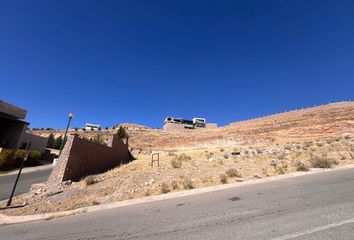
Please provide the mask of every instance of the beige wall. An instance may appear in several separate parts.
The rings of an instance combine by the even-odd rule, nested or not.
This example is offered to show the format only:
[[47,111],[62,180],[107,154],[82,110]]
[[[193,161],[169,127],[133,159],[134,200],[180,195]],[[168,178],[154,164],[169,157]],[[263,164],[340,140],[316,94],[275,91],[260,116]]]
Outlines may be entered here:
[[31,143],[29,150],[38,151],[42,153],[45,151],[48,142],[48,138],[39,136],[29,133],[24,133],[20,141],[22,146],[22,143],[26,143],[27,144]]
[[180,131],[185,129],[183,124],[169,123],[165,123],[163,127],[164,130],[169,131]]

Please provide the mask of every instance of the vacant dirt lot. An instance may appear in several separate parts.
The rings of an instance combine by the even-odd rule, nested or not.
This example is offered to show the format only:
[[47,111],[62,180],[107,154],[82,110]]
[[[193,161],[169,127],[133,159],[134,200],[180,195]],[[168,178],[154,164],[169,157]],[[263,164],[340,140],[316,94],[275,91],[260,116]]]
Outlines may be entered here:
[[[333,104],[310,109],[286,113],[250,121],[236,123],[213,130],[192,130],[184,132],[170,133],[131,124],[127,125],[130,136],[130,147],[137,159],[129,164],[115,168],[103,174],[91,176],[77,183],[64,183],[60,186],[49,189],[40,188],[29,193],[16,197],[13,203],[20,203],[27,202],[27,207],[2,211],[1,213],[16,215],[31,214],[73,209],[81,207],[146,196],[160,194],[194,188],[277,175],[295,171],[305,171],[313,167],[334,167],[338,165],[354,164],[354,102]],[[160,155],[160,167],[150,167],[150,151],[158,151]],[[96,132],[87,132],[79,131],[78,133],[87,137],[93,137],[99,133],[103,137],[113,133],[115,129]],[[40,134],[49,134],[49,131],[41,131]]]

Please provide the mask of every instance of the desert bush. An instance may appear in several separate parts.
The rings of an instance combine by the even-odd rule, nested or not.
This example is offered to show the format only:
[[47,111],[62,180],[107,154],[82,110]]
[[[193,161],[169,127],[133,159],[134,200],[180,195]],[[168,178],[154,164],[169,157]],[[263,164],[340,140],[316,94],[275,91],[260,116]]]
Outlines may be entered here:
[[173,152],[169,152],[168,155],[168,156],[172,157],[177,155]]
[[282,167],[276,167],[275,170],[277,174],[285,174],[285,169]]
[[222,148],[221,147],[220,152],[224,152],[224,149]]
[[225,153],[224,156],[225,159],[228,159],[229,157],[229,155]]
[[227,182],[227,175],[223,173],[222,173],[219,175],[220,181],[222,184],[226,184]]
[[185,154],[182,154],[178,156],[177,159],[181,161],[190,161],[192,158],[189,156]]
[[351,136],[350,135],[346,135],[343,137],[347,140],[351,139]]
[[174,180],[171,182],[172,189],[175,190],[179,188],[178,182]]
[[241,177],[241,174],[237,171],[238,170],[234,168],[230,168],[225,172],[227,176],[231,178],[236,177]]
[[93,176],[87,176],[84,181],[85,181],[85,185],[87,186],[95,184],[96,182]]
[[224,165],[224,164],[223,160],[219,159],[217,159],[213,162],[214,164],[213,165],[214,167],[218,165]]
[[163,193],[164,194],[169,192],[170,191],[169,188],[168,184],[167,184],[163,182],[160,187],[161,193]]
[[322,142],[318,142],[315,144],[319,147],[325,146],[324,145],[324,143]]
[[297,162],[295,165],[297,171],[309,171],[309,167],[304,163],[301,162]]
[[104,140],[102,136],[99,134],[97,134],[91,141],[95,143],[102,144],[103,145],[107,145],[107,144]]
[[286,150],[291,150],[292,148],[292,147],[288,145],[283,148]]
[[93,200],[92,203],[92,205],[99,205],[101,203],[96,200]]
[[315,157],[311,158],[309,162],[310,162],[311,166],[315,168],[331,168],[333,164],[336,164],[336,161],[334,159],[325,157]]
[[264,174],[262,175],[269,176],[271,175],[269,174],[267,169],[266,168],[262,168],[262,172]]
[[[115,134],[115,137],[122,139],[129,139],[129,136],[125,128],[121,126],[120,126],[118,130]],[[115,129],[115,127],[112,128]]]
[[171,161],[171,166],[174,168],[181,168],[182,166],[182,161],[178,158],[173,158]]
[[[20,167],[22,160],[25,156],[26,154],[26,150],[1,149],[3,150],[0,153],[0,170],[7,170]],[[26,166],[32,166],[39,165],[38,161],[41,157],[41,153],[37,151],[30,151],[29,154],[27,161],[25,163]]]
[[182,183],[182,184],[185,190],[186,189],[193,189],[194,188],[193,184],[191,180],[187,178],[185,178]]
[[213,153],[211,152],[206,151],[206,155],[207,159],[209,159],[213,157]]
[[210,182],[209,181],[209,177],[207,176],[202,176],[201,178],[201,182],[204,183]]
[[313,142],[311,141],[306,142],[304,143],[304,147],[308,148],[309,147],[313,145]]

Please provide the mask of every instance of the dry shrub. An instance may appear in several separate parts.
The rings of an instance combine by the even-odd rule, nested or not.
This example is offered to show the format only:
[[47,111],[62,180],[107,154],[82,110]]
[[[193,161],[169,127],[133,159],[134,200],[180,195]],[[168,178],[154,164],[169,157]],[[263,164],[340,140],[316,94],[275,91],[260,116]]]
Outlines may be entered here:
[[169,192],[170,191],[169,188],[168,184],[167,184],[163,182],[160,187],[161,193],[163,193],[164,194]]
[[201,178],[201,182],[204,183],[210,182],[209,181],[209,177],[207,176],[202,176]]
[[222,174],[219,175],[220,181],[222,184],[226,184],[227,182],[227,175],[222,173]]
[[171,166],[174,168],[181,168],[182,164],[182,162],[179,158],[175,158],[171,160]]
[[311,158],[309,162],[310,162],[311,166],[315,168],[330,168],[333,166],[331,165],[337,164],[335,160],[331,158],[323,157],[314,157],[312,158]]
[[220,159],[218,159],[214,162],[219,165],[223,165],[225,163]]
[[192,158],[189,156],[185,154],[182,154],[178,156],[177,159],[181,161],[190,161]]
[[179,188],[178,182],[174,180],[171,182],[172,189],[175,190]]
[[277,174],[285,174],[285,169],[282,167],[276,167],[275,170]]
[[87,176],[84,181],[85,181],[85,185],[87,186],[95,184],[96,182],[93,176]]
[[193,189],[194,187],[192,181],[189,179],[187,178],[183,180],[182,184],[185,190],[186,189]]
[[236,177],[241,177],[241,174],[237,171],[238,170],[234,168],[230,168],[225,172],[227,176],[231,178]]
[[309,167],[304,163],[301,162],[297,162],[295,165],[297,171],[309,171]]

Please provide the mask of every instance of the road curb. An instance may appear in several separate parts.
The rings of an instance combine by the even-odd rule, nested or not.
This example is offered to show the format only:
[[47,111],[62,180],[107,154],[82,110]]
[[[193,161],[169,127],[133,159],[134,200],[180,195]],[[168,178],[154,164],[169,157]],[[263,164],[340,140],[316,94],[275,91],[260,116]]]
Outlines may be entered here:
[[260,183],[264,183],[293,178],[296,177],[316,174],[354,168],[354,165],[346,165],[331,169],[312,169],[308,172],[295,172],[287,174],[276,176],[269,177],[261,179],[256,179],[243,182],[238,182],[201,188],[159,195],[151,196],[128,200],[103,204],[94,206],[86,207],[73,210],[50,213],[34,215],[18,216],[9,216],[0,214],[0,226],[5,225],[22,223],[35,221],[46,220],[89,212],[93,212],[112,209],[122,207],[145,203],[182,197],[222,190],[257,184]]

